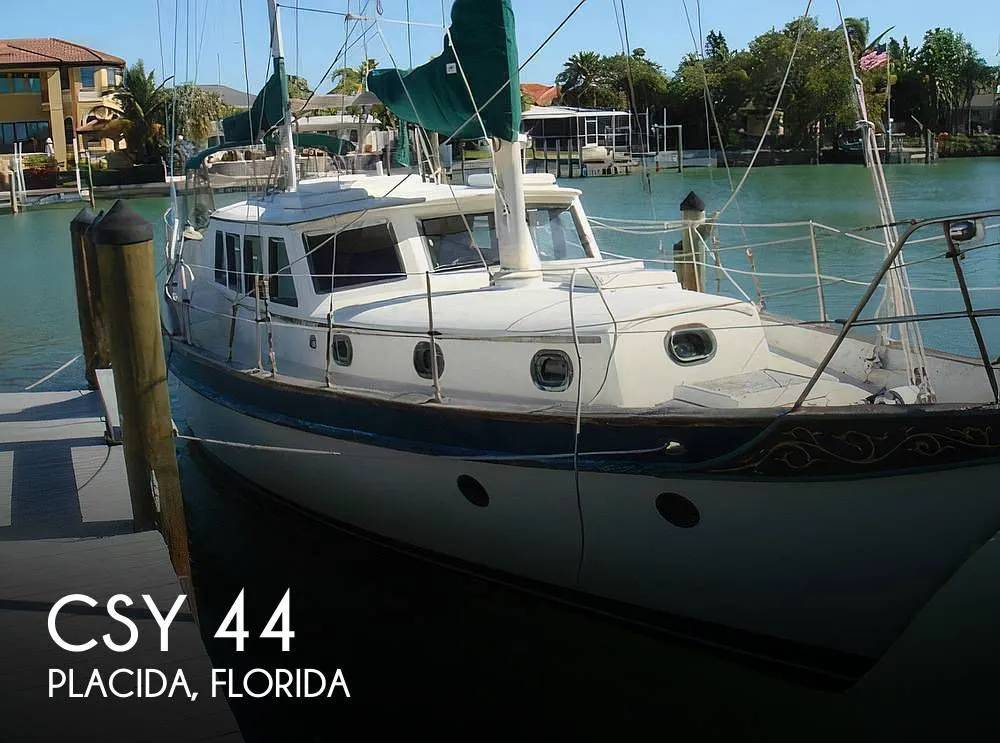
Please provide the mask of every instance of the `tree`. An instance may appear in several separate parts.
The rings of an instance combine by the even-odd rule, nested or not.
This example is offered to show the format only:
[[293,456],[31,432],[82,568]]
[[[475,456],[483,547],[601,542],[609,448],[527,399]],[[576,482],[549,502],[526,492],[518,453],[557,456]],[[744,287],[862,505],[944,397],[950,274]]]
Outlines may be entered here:
[[726,39],[722,33],[710,30],[706,38],[705,49],[705,53],[707,58],[719,61],[723,60],[728,57],[730,53]]
[[569,105],[597,107],[614,107],[623,105],[625,100],[624,90],[614,87],[608,58],[591,51],[574,53],[564,64],[563,69],[557,76],[554,82],[560,87],[562,100]]
[[308,83],[304,78],[294,75],[287,75],[288,95],[290,99],[297,99],[304,100],[309,99],[313,92]]
[[115,94],[122,106],[124,119],[128,122],[125,132],[127,153],[135,164],[155,163],[161,161],[166,152],[166,144],[164,124],[168,97],[162,85],[156,86],[154,71],[146,72],[143,60],[139,59],[136,63],[127,68],[123,77],[122,85],[115,89]]
[[643,111],[647,108],[659,108],[664,104],[668,81],[659,65],[644,57],[644,50],[638,48],[630,57],[622,54],[603,58],[604,73],[607,86],[612,90],[621,92],[635,111]]
[[176,116],[176,133],[193,142],[202,142],[212,134],[216,122],[233,112],[232,107],[228,106],[217,93],[207,91],[197,85],[184,84],[170,91],[171,101],[168,107],[171,117]]
[[979,87],[989,80],[988,66],[961,34],[949,29],[935,28],[926,33],[921,47],[915,56],[924,92],[922,108],[926,124],[935,130],[967,129],[968,125],[968,114],[973,96]]
[[377,67],[377,60],[367,59],[356,68],[348,67],[339,68],[332,73],[331,80],[334,84],[334,88],[330,90],[330,94],[340,94],[351,95],[356,94],[364,90],[365,81],[368,73]]

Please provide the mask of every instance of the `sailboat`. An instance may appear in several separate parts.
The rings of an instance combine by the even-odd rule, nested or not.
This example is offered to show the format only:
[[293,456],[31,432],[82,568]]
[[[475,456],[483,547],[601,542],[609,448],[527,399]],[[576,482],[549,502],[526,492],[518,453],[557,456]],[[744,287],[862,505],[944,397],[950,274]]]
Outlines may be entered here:
[[[678,635],[801,668],[849,683],[865,673],[955,570],[1000,528],[1000,431],[995,366],[988,356],[969,358],[912,347],[906,334],[877,341],[858,333],[864,309],[882,283],[899,274],[900,253],[917,224],[899,236],[855,311],[841,325],[778,323],[753,303],[683,286],[676,271],[603,255],[578,190],[523,170],[515,22],[509,0],[455,0],[442,54],[412,70],[378,69],[369,74],[368,87],[402,122],[449,137],[490,137],[494,169],[458,187],[420,174],[355,174],[298,179],[277,4],[269,0],[275,75],[263,100],[273,107],[227,123],[236,141],[276,134],[283,188],[218,209],[196,186],[188,195],[190,222],[171,245],[164,313],[171,371],[178,380],[190,431],[214,457],[257,486],[337,524],[459,567]],[[988,213],[941,220],[956,257]],[[898,304],[879,323],[902,327],[914,319]],[[962,313],[975,328],[981,314]]]

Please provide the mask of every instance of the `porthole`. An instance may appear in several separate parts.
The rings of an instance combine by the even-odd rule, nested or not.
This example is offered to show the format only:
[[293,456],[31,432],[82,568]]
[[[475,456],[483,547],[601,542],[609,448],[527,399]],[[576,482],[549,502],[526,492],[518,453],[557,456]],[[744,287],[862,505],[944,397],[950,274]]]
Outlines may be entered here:
[[680,528],[692,528],[698,525],[700,521],[700,513],[697,507],[691,500],[677,493],[665,492],[658,495],[655,500],[655,507],[661,517],[669,523]]
[[[433,379],[434,376],[430,348],[430,343],[426,341],[421,341],[415,345],[413,356],[413,362],[415,370],[420,377],[426,379]],[[434,346],[437,363],[437,375],[439,379],[443,376],[445,363],[443,353],[440,347],[435,342]]]
[[569,357],[565,352],[558,350],[542,350],[535,354],[531,363],[531,377],[536,387],[544,391],[558,392],[567,390],[571,386],[573,375],[573,366]]
[[668,333],[664,341],[665,347],[670,358],[678,364],[692,364],[709,360],[713,357],[716,351],[716,344],[714,336],[708,328],[703,326],[683,326],[673,329]]
[[350,337],[344,334],[336,334],[331,338],[332,356],[335,363],[340,366],[350,366],[353,359],[353,352],[352,343]]
[[489,505],[490,498],[485,488],[479,481],[472,477],[467,475],[462,475],[457,478],[457,485],[459,490],[468,501],[475,506],[483,508]]

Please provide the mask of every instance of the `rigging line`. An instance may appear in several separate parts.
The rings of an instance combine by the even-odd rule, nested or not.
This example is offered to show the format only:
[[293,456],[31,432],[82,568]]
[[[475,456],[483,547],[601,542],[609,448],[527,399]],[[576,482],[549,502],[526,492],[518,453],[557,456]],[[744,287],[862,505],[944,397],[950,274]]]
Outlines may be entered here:
[[191,82],[190,73],[190,43],[192,34],[191,29],[191,0],[185,0],[185,83]]
[[157,16],[157,26],[159,50],[161,63],[160,68],[162,78],[166,78],[165,60],[163,48],[162,19],[160,5],[160,0],[155,0]]
[[[242,45],[242,51],[245,79],[247,98],[247,107],[248,111],[252,111],[252,103],[250,90],[249,71],[247,56],[245,26],[245,22],[244,5],[243,0],[239,0],[240,22]],[[247,176],[246,187],[248,192],[251,192],[250,170],[247,168]]]
[[406,29],[409,60],[409,69],[413,68],[412,45],[410,19],[411,21],[410,8],[410,0],[406,0],[406,17],[407,25]]
[[[626,63],[626,71],[629,84],[631,99],[631,108],[637,122],[639,118],[638,106],[631,66],[631,48],[628,33],[627,19],[624,0],[611,0],[615,10],[616,22],[618,18],[618,10],[616,2],[621,2],[621,23],[619,27],[623,48],[623,53]],[[643,166],[643,181],[644,191],[648,194],[652,218],[656,220],[656,213],[655,204],[652,193],[652,185],[647,167]],[[640,140],[644,152],[649,152],[648,127],[648,117],[643,127],[644,135]],[[615,138],[612,138],[612,151],[614,152]]]
[[197,81],[200,67],[200,60],[202,55],[207,27],[207,20],[209,4],[208,0],[205,1],[202,19],[202,29],[195,56],[195,62],[194,81]]
[[[569,13],[529,56],[518,66],[518,72],[521,72],[542,50],[556,35],[586,2],[588,0],[580,0],[577,4]],[[456,134],[461,131],[470,123],[498,96],[510,86],[510,80],[508,79],[477,109],[476,113],[466,119],[456,131]],[[444,144],[450,143],[454,137],[453,135],[445,140]]]
[[[865,158],[870,172],[882,221],[890,224],[895,221],[891,200],[873,128],[869,120],[863,86],[856,68],[848,31],[840,0],[835,1],[844,38],[859,118],[859,124],[865,129],[864,144]],[[911,382],[925,392],[927,397],[934,398],[926,372],[927,360],[920,326],[908,325],[900,328],[900,339],[907,361]],[[895,311],[912,314],[916,312],[909,286],[907,272],[901,267],[899,274],[892,274],[886,293],[876,311],[877,316],[883,312],[886,300],[891,292]],[[892,251],[898,240],[898,230],[890,226],[883,231],[887,253]],[[915,344],[920,366],[914,369],[911,357],[911,343]],[[897,253],[893,262],[902,261],[901,256]],[[884,337],[879,339],[881,344],[885,341]],[[880,325],[880,335],[884,335]]]
[[174,169],[176,130],[177,108],[177,83],[176,79],[177,69],[177,57],[178,51],[177,34],[179,26],[179,10],[180,4],[179,0],[175,0],[175,10],[173,44],[173,59],[172,70],[174,81],[173,86],[171,110],[171,121],[168,129],[169,133],[169,147],[168,151],[169,163],[169,171],[171,178],[171,183],[173,183]]
[[[348,45],[348,41],[351,31],[348,31],[345,35],[345,44],[334,58],[321,78],[321,80],[326,80],[343,55],[345,61],[347,52],[357,44],[363,38],[369,34],[376,25],[376,21],[371,21],[366,29],[362,32],[362,36],[356,39]],[[314,88],[296,115],[297,116],[307,109],[308,105],[316,94],[316,90]],[[355,25],[352,29],[356,29],[360,21],[353,18],[345,19],[345,26],[348,21],[354,20]]]
[[774,117],[779,106],[804,32],[808,14],[812,4],[812,0],[807,0],[806,7],[799,20],[798,31],[784,75],[761,137],[749,164],[740,181],[728,200],[718,212],[717,216],[722,214],[735,199],[745,183],[763,147],[767,134],[770,130]]
[[322,14],[333,15],[344,17],[349,20],[357,18],[350,11],[345,12],[306,7],[299,7],[297,0],[295,6],[290,6],[279,3],[275,5],[280,8],[288,8],[303,12],[310,12]]
[[[463,224],[469,236],[471,242],[484,266],[492,282],[493,274],[477,242],[476,237],[455,192],[453,184],[448,180],[449,191],[462,218]],[[474,107],[475,101],[470,88],[460,59],[456,53],[455,58],[457,67]],[[383,34],[380,25],[377,29],[380,39],[392,65],[398,69],[394,56]],[[399,76],[405,93],[414,113],[418,111],[411,98],[410,93],[401,75]],[[445,29],[449,44],[454,49],[453,40],[450,33],[450,29]],[[496,169],[495,156],[491,145],[491,157],[493,161],[494,172]],[[417,131],[418,141],[426,141],[426,137]],[[485,125],[480,116],[479,120],[485,137],[486,133]],[[429,141],[427,149],[429,163],[432,164]],[[420,130],[425,131],[418,113],[417,117]],[[498,188],[499,195],[503,202],[503,197]],[[418,161],[418,169],[422,166]],[[406,122],[401,122],[404,126]]]

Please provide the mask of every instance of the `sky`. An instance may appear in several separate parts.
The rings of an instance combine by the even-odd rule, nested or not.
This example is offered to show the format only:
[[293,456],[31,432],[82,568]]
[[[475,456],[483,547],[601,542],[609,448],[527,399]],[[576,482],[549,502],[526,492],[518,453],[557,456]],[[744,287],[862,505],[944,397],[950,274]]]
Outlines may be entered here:
[[[166,76],[203,83],[220,83],[256,93],[267,77],[269,60],[267,0],[137,0],[112,6],[68,0],[0,0],[0,38],[53,36],[89,46],[134,62],[141,57],[161,81]],[[381,6],[381,22],[347,52],[347,65],[356,67],[366,55],[379,61],[379,67],[407,67],[420,64],[442,50],[442,12],[451,7],[449,0],[279,0],[287,71],[304,77],[323,94],[331,87],[324,74],[345,42],[346,22],[341,13],[347,10],[375,18]],[[731,49],[743,48],[754,36],[802,15],[808,0],[769,0],[765,3],[728,0],[624,0],[629,48],[643,47],[649,56],[671,73],[685,54],[695,49],[694,39],[704,34],[713,29],[723,32]],[[1000,15],[995,0],[966,0],[958,13],[951,4],[928,0],[881,0],[877,3],[840,0],[846,16],[868,17],[873,37],[893,25],[892,36],[918,44],[927,29],[946,25],[963,34],[990,64],[1000,64]],[[616,0],[588,0],[522,72],[521,81],[551,83],[570,54],[583,49],[609,54],[621,52],[623,45],[615,17]],[[576,6],[579,0],[512,0],[520,58],[525,60]],[[837,0],[813,0],[810,11],[824,27],[838,25]],[[361,39],[359,26],[350,39]],[[408,4],[411,24],[405,25]]]

